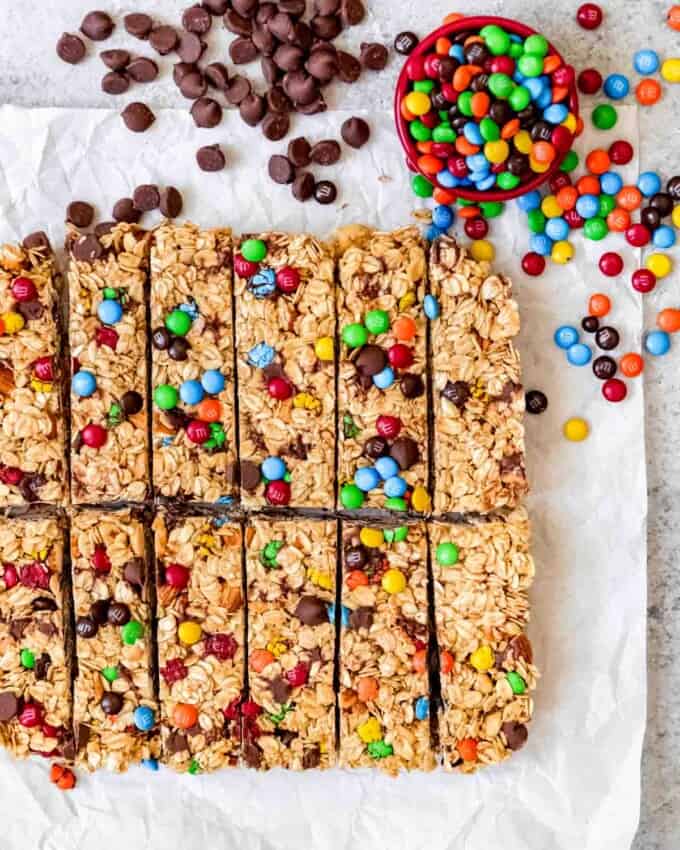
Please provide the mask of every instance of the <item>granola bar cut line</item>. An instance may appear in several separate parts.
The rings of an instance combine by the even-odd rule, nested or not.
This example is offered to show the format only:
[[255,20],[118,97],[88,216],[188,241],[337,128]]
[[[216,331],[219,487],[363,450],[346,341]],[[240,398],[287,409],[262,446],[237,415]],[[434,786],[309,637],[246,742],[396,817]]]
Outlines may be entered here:
[[528,591],[534,575],[533,561],[529,553],[529,524],[526,509],[516,508],[506,518],[473,524],[447,524],[436,522],[429,527],[442,704],[438,717],[440,750],[445,769],[470,773],[483,766],[503,761],[527,742],[529,722],[533,713],[533,693],[539,674],[533,663],[533,650],[526,633],[529,617]]
[[385,508],[397,511],[429,512],[428,463],[429,458],[426,323],[423,307],[425,297],[427,264],[424,244],[417,227],[406,227],[390,232],[373,231],[361,226],[351,226],[336,233],[336,253],[339,259],[338,315],[341,335],[338,392],[338,449],[339,509]]
[[36,244],[8,244],[0,246],[0,507],[42,502],[60,505],[65,501],[65,442],[62,397],[61,343],[59,307],[61,286],[51,249],[45,237]]
[[287,520],[255,518],[246,529],[246,564],[248,597],[249,702],[244,707],[244,761],[248,766],[263,770],[279,767],[294,770],[331,768],[335,763],[335,712],[336,700],[333,683],[335,650],[335,586],[337,521],[294,518]]
[[343,521],[341,642],[340,651],[340,765],[351,768],[371,766],[393,775],[403,770],[430,770],[436,764],[430,738],[430,710],[428,664],[427,538],[424,522],[385,529]]
[[518,506],[528,489],[524,459],[524,395],[521,383],[519,355],[514,345],[520,324],[517,304],[512,297],[512,284],[507,278],[494,274],[488,262],[477,262],[451,237],[439,237],[431,248],[429,273],[431,289],[440,306],[440,316],[432,323],[431,337],[434,426],[433,440],[434,508],[437,514],[483,512]]
[[154,694],[152,641],[151,572],[147,558],[144,523],[131,511],[107,511],[88,509],[73,513],[70,530],[72,577],[76,630],[77,674],[74,685],[74,725],[77,750],[76,764],[90,770],[101,768],[119,772],[145,759],[157,759],[160,753],[157,701]]
[[242,564],[242,533],[240,525],[207,515],[183,517],[163,510],[156,517],[153,524],[157,565],[157,631],[163,762],[174,770],[195,774],[238,765],[241,751],[241,719],[244,685],[244,610]]
[[57,519],[16,519],[0,518],[0,743],[16,757],[22,758],[35,754],[71,760],[73,756],[70,658],[66,651],[68,626],[63,569],[64,535]]
[[234,257],[241,483],[242,501],[247,509],[268,506],[313,507],[332,510],[335,497],[335,387],[334,354],[335,325],[334,262],[328,246],[310,235],[269,232],[244,239]]
[[119,224],[100,235],[69,232],[70,262],[68,275],[70,299],[70,346],[74,371],[71,383],[71,494],[74,503],[143,502],[150,492],[146,353],[147,337],[146,292],[149,264],[150,234],[135,225]]
[[154,490],[160,497],[229,505],[237,495],[233,333],[232,322],[232,242],[229,228],[204,230],[190,223],[179,225],[166,223],[154,231],[151,252],[151,312],[154,401],[152,423]]

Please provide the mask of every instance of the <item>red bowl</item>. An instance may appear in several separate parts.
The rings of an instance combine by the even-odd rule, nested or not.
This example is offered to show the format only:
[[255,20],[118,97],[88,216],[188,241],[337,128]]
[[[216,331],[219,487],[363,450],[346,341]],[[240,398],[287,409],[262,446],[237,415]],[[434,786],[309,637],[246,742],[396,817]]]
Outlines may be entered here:
[[[507,201],[525,194],[536,189],[548,181],[558,170],[566,154],[556,158],[550,169],[543,173],[536,175],[533,179],[510,190],[477,191],[468,187],[452,188],[442,187],[429,175],[423,173],[417,166],[418,151],[409,131],[408,124],[401,114],[401,101],[408,92],[410,81],[407,75],[407,64],[412,57],[428,52],[439,38],[467,30],[479,30],[483,27],[492,24],[500,26],[509,33],[516,34],[524,38],[537,32],[533,29],[515,20],[492,16],[471,16],[443,25],[424,38],[408,56],[397,82],[394,103],[394,114],[398,134],[405,153],[407,166],[413,172],[422,174],[430,183],[462,199],[478,202],[491,201]],[[569,108],[578,120],[579,114],[579,105],[575,79],[571,87],[568,102]],[[564,65],[564,59],[550,42],[548,55],[556,55]]]

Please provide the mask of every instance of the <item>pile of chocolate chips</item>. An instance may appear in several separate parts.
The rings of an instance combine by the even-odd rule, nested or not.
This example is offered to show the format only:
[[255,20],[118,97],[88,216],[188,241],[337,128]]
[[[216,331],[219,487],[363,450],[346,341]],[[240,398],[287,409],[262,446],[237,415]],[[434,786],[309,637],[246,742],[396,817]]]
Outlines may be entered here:
[[[192,101],[191,114],[198,127],[216,127],[222,120],[223,101],[238,108],[241,118],[250,126],[259,126],[267,139],[275,141],[285,138],[290,128],[290,113],[315,114],[327,109],[322,89],[335,79],[354,84],[364,69],[379,71],[387,64],[388,52],[384,44],[362,43],[358,58],[332,44],[344,28],[358,24],[365,18],[364,0],[312,0],[312,15],[307,16],[307,0],[279,0],[273,3],[254,0],[205,0],[186,9],[182,16],[181,29],[155,23],[148,14],[132,13],[125,16],[124,25],[128,33],[149,43],[162,57],[174,52],[179,61],[174,65],[173,79],[183,95]],[[151,82],[159,72],[156,63],[147,57],[132,58],[126,50],[107,50],[100,55],[109,70],[102,81],[102,90],[114,94],[124,93],[132,82]],[[205,37],[212,27],[214,16],[223,16],[224,27],[236,36],[227,49],[233,65],[242,66],[259,59],[267,90],[259,94],[244,73],[230,73],[225,64],[217,61],[203,66],[200,61],[207,47]],[[86,14],[79,31],[92,41],[104,41],[113,31],[116,25],[106,12],[94,11]],[[156,119],[146,104],[137,100],[124,108],[122,118],[132,132],[145,132]],[[57,55],[65,61],[75,65],[85,57],[87,49],[80,35],[64,33],[57,43]],[[227,161],[218,145],[199,149],[196,159],[200,168],[207,171],[219,171]],[[319,192],[327,204],[336,198],[327,190]]]
[[[179,191],[173,186],[162,188],[152,184],[142,184],[134,190],[132,197],[122,198],[115,203],[112,212],[112,221],[103,222],[95,226],[95,235],[100,236],[112,229],[118,223],[138,223],[143,213],[159,210],[165,218],[175,218],[180,215],[183,205],[183,200]],[[95,217],[94,207],[86,201],[74,200],[67,207],[65,220],[81,230],[87,230],[93,224]]]

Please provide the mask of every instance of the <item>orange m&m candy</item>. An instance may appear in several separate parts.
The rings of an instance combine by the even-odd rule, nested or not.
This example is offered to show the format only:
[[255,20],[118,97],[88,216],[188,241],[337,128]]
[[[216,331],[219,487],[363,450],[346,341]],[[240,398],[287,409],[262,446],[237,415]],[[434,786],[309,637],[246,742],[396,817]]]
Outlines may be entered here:
[[579,195],[599,195],[601,191],[599,180],[595,177],[591,175],[584,175],[577,180],[576,187]]
[[654,105],[661,97],[662,91],[661,86],[657,80],[650,78],[645,78],[638,83],[635,90],[635,94],[636,98],[641,105]]
[[609,155],[604,149],[595,149],[590,152],[586,158],[586,166],[591,173],[599,175],[603,174],[608,171],[611,163]]
[[632,352],[623,355],[619,363],[619,366],[623,374],[627,377],[637,377],[643,371],[644,363],[642,358],[639,354]]
[[458,742],[457,749],[462,759],[469,762],[476,761],[477,757],[477,740],[472,738],[467,738]]
[[174,708],[172,714],[172,719],[175,726],[180,729],[189,729],[196,725],[198,718],[198,712],[195,706],[184,703],[177,703]]
[[440,653],[440,672],[445,674],[450,672],[453,668],[454,659],[451,653],[446,650],[442,650]]
[[608,314],[611,309],[611,302],[608,296],[602,293],[596,293],[590,296],[588,304],[588,309],[589,315],[597,317],[602,317]]
[[365,703],[374,699],[378,694],[379,689],[376,679],[372,677],[364,677],[359,680],[357,687],[357,695],[360,701]]
[[574,209],[578,196],[578,190],[572,186],[564,186],[556,194],[555,198],[559,206],[565,211]]
[[680,5],[675,5],[670,8],[667,14],[667,22],[670,28],[677,31],[680,31]]
[[640,206],[642,198],[641,192],[634,186],[629,185],[622,188],[616,196],[617,205],[627,211],[633,211]]
[[212,399],[208,398],[201,401],[197,408],[197,418],[205,422],[219,422],[221,415],[221,403],[216,399]]
[[269,650],[257,649],[250,654],[250,666],[255,672],[260,673],[270,664],[274,662],[275,658],[273,654]]
[[630,214],[623,208],[618,207],[609,213],[606,220],[610,231],[615,232],[625,232],[630,225],[631,219]]
[[415,652],[412,659],[413,669],[415,673],[422,673],[426,671],[427,667],[427,649],[420,649]]
[[345,581],[348,589],[352,590],[360,586],[367,586],[369,583],[368,576],[361,570],[351,570],[346,576]]
[[667,308],[661,311],[660,311],[657,317],[657,325],[660,329],[669,333],[674,333],[680,331],[680,309]]
[[412,339],[415,337],[417,330],[417,326],[414,320],[407,316],[402,316],[395,320],[392,326],[393,332],[396,338],[402,341],[407,341]]

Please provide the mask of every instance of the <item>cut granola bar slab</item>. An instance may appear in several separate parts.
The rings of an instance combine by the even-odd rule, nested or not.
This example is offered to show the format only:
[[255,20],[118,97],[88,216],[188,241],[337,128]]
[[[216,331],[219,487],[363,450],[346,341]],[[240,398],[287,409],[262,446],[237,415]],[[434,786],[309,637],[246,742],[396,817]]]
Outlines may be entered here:
[[335,322],[334,263],[328,247],[312,236],[303,234],[264,233],[244,241],[235,257],[240,447],[242,501],[246,507],[277,506],[332,508],[334,503],[335,407],[334,351]]
[[71,393],[71,485],[73,503],[143,501],[149,492],[149,451],[147,430],[146,359],[147,330],[145,295],[149,263],[149,234],[134,225],[120,224],[100,235],[70,233],[70,265],[68,274],[70,298],[70,343],[74,369]]
[[0,743],[19,758],[35,754],[73,758],[70,673],[66,649],[67,645],[63,566],[64,536],[57,519],[11,519],[1,518],[0,523]]
[[175,770],[196,773],[237,765],[241,748],[240,714],[244,681],[244,617],[242,567],[242,533],[239,525],[209,516],[180,517],[165,511],[154,519],[157,574],[158,643],[163,761]]
[[430,503],[427,488],[428,458],[426,352],[426,328],[423,306],[426,278],[426,257],[423,242],[416,227],[407,227],[391,232],[380,232],[354,226],[339,232],[337,244],[340,285],[337,292],[341,346],[338,393],[339,427],[339,506],[351,509],[362,507],[384,507],[398,511],[410,508],[420,512],[429,511]]
[[519,311],[512,295],[511,281],[493,273],[488,263],[475,261],[452,237],[440,237],[433,245],[430,257],[430,282],[432,293],[439,301],[441,314],[432,324],[431,332],[434,409],[434,508],[437,513],[460,512],[486,512],[502,507],[515,507],[528,490],[524,464],[524,394],[521,384],[519,356],[512,342],[519,331]]
[[248,636],[250,701],[244,709],[244,759],[249,766],[261,769],[282,767],[294,770],[331,767],[335,762],[335,696],[333,685],[335,642],[334,610],[337,522],[306,519],[276,520],[257,518],[247,527]]
[[340,664],[340,764],[345,767],[376,766],[390,774],[412,769],[429,770],[435,765],[430,738],[428,661],[427,548],[425,525],[420,523],[393,528],[380,528],[343,523],[343,568]]
[[232,316],[232,243],[230,229],[203,230],[190,223],[179,225],[168,223],[154,231],[151,253],[151,309],[154,401],[153,420],[153,471],[155,492],[163,497],[214,503],[230,503],[237,492],[234,397],[234,362]]
[[440,652],[440,679],[443,705],[439,718],[440,747],[445,768],[471,772],[482,766],[499,762],[524,745],[528,735],[527,724],[533,712],[532,692],[539,674],[534,666],[531,644],[525,633],[529,618],[528,591],[534,575],[533,561],[529,553],[529,524],[526,511],[519,507],[505,519],[471,525],[434,523],[430,528],[431,558],[434,578],[436,631]]
[[74,723],[77,745],[76,764],[90,770],[101,768],[123,772],[133,763],[160,756],[160,740],[152,672],[152,612],[149,601],[151,576],[146,551],[144,526],[141,519],[128,511],[84,510],[73,515],[70,529],[72,574],[76,629],[77,676],[74,685]]
[[45,237],[37,242],[27,241],[28,246],[9,244],[0,246],[0,507],[39,501],[60,505],[65,500],[65,448],[63,415],[61,401],[62,386],[59,305],[60,283],[51,249]]

